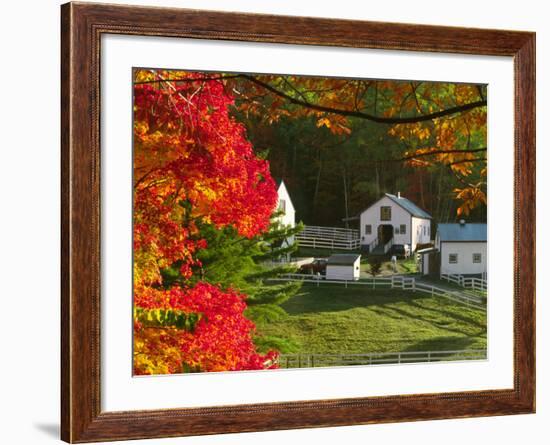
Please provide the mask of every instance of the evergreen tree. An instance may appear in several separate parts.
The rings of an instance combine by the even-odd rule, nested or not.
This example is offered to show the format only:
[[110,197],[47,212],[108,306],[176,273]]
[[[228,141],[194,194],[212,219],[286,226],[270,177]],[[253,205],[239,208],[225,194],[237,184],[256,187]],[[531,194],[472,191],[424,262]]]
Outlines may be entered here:
[[[292,228],[281,224],[279,220],[280,213],[275,213],[272,218],[269,231],[259,236],[250,239],[238,235],[236,229],[231,226],[216,228],[213,224],[199,223],[201,237],[207,241],[207,247],[196,252],[196,257],[202,265],[194,269],[190,279],[185,279],[179,271],[179,264],[175,263],[170,267],[162,270],[163,286],[171,286],[177,284],[194,286],[198,281],[214,284],[225,290],[233,289],[247,295],[246,303],[248,307],[245,313],[247,317],[256,322],[267,322],[276,320],[287,315],[281,305],[299,291],[302,283],[293,281],[285,282],[270,282],[269,280],[282,274],[295,272],[297,268],[284,260],[297,249],[297,244],[286,242],[303,229],[301,223]],[[295,346],[281,338],[257,336],[254,341],[261,350],[276,349],[282,352],[291,352]]]

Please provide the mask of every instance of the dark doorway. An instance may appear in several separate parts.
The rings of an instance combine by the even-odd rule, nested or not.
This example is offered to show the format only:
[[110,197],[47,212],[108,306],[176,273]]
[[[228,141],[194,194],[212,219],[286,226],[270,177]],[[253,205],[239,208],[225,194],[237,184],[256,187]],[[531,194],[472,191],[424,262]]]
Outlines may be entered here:
[[385,244],[393,238],[393,226],[390,224],[385,224],[383,225],[379,225],[378,228],[378,236],[379,244]]

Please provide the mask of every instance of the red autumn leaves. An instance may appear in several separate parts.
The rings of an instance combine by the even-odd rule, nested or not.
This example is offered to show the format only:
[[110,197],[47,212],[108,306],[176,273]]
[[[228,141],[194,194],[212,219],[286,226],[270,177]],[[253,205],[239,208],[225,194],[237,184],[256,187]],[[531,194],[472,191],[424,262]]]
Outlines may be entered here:
[[207,80],[199,73],[170,72],[137,70],[135,74],[134,103],[134,302],[135,308],[154,309],[176,309],[202,315],[193,329],[178,329],[168,326],[147,327],[136,321],[134,333],[134,373],[145,374],[253,369],[263,369],[275,366],[276,354],[259,355],[252,341],[254,324],[244,317],[245,296],[231,289],[224,290],[200,281],[190,286],[178,285],[167,289],[163,287],[161,270],[177,263],[183,278],[191,278],[202,265],[196,258],[197,250],[205,248],[207,243],[201,236],[200,225],[206,223],[221,228],[232,224],[241,236],[251,238],[267,230],[277,199],[275,184],[270,174],[268,162],[258,158],[246,137],[244,127],[230,117],[228,110],[234,99],[221,80]]

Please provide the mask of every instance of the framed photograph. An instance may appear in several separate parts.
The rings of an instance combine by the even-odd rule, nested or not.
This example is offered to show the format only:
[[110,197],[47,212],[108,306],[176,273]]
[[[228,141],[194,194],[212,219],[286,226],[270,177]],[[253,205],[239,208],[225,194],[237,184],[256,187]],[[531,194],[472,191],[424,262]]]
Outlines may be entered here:
[[67,3],[61,8],[62,26],[62,299],[62,439],[71,443],[528,413],[535,411],[535,34],[525,32],[110,5]]

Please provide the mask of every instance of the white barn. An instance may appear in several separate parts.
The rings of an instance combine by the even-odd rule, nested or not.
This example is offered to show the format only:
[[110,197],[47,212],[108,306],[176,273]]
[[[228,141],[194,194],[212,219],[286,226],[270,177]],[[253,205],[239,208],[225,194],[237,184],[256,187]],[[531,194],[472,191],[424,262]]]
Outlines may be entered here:
[[440,255],[440,274],[475,275],[484,275],[487,271],[487,223],[466,223],[463,219],[459,223],[439,224],[436,235],[435,246],[438,250]]
[[334,254],[328,258],[326,272],[326,280],[359,280],[360,274],[360,265],[361,255],[357,254]]
[[[278,193],[278,197],[277,210],[282,212],[282,214],[276,218],[283,225],[289,227],[295,227],[295,209],[291,199],[289,193],[283,180],[279,180],[277,183],[278,187],[277,191]],[[294,242],[294,235],[285,241],[287,245],[292,245]]]
[[360,234],[362,247],[369,252],[377,251],[385,254],[384,246],[399,245],[408,245],[411,251],[415,251],[417,245],[430,243],[431,237],[431,216],[407,198],[402,197],[400,193],[393,195],[387,193],[360,214]]

